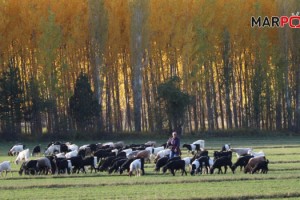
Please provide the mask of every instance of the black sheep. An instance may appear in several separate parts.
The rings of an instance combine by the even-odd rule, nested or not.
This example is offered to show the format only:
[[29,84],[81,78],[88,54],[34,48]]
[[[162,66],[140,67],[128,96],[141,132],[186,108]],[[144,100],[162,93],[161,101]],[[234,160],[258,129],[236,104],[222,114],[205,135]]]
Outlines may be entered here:
[[32,151],[32,156],[36,156],[41,153],[41,149],[40,145],[38,145],[34,147]]
[[69,161],[71,165],[71,161],[66,160],[68,159],[62,158],[57,158],[55,159],[54,160],[55,164],[56,163],[58,174],[64,173],[68,172],[66,173],[70,174],[70,171],[72,166],[69,166]]
[[86,172],[84,166],[90,166],[91,170],[91,174],[94,168],[95,174],[97,171],[96,167],[97,163],[97,157],[89,156],[91,157],[86,157],[82,159],[81,169],[82,169],[85,174]]
[[112,161],[117,157],[115,156],[109,156],[111,157],[107,157],[104,161],[103,163],[99,163],[98,167],[98,171],[102,171],[100,172],[106,171],[109,167],[110,166],[111,166]]
[[206,150],[202,150],[204,151],[200,151],[194,154],[193,158],[191,159],[191,163],[192,162],[197,159],[198,159],[202,156],[208,156],[208,151]]
[[137,158],[132,158],[128,159],[125,163],[122,164],[120,168],[119,173],[122,174],[124,170],[127,170],[129,173],[129,169],[131,162],[132,162]]
[[97,157],[97,161],[98,163],[100,159],[101,160],[110,156],[115,156],[115,153],[110,151],[113,149],[110,148],[108,149],[100,149],[95,152],[94,155],[95,156]]
[[228,158],[232,159],[232,152],[230,151],[219,151],[221,152],[217,151],[214,151],[214,160],[217,160],[218,158],[225,157],[230,157]]
[[170,158],[166,156],[164,157],[163,157],[157,160],[154,171],[159,172],[161,167],[162,167],[167,164],[167,163],[169,159]]
[[76,157],[72,157],[67,160],[70,160],[73,167],[73,173],[76,173],[76,170],[78,174],[80,170],[80,169],[84,168],[83,165],[82,161],[82,157],[80,156],[74,156]]
[[197,152],[201,151],[200,146],[200,144],[183,144],[183,146],[181,146],[187,148],[188,152],[192,152],[193,155],[195,151]]
[[39,174],[43,174],[48,175],[49,170],[51,170],[51,173],[54,174],[56,170],[56,167],[54,163],[52,163],[53,161],[47,157],[42,157],[44,158],[39,158],[37,161],[36,167],[37,167]]
[[118,160],[115,162],[113,163],[115,164],[111,165],[113,166],[108,169],[108,173],[110,174],[114,172],[117,172],[122,165],[123,164],[128,160],[127,158],[123,158],[119,160]]
[[239,166],[240,166],[240,170],[242,170],[243,167],[245,167],[250,159],[254,157],[253,156],[247,155],[248,156],[243,156],[238,158],[236,162],[232,165],[231,169],[234,171],[235,171],[235,169]]
[[19,175],[22,175],[24,171],[25,176],[26,175],[30,175],[29,174],[33,175],[36,174],[37,170],[38,172],[37,165],[37,160],[31,160],[23,162],[21,166],[19,171]]
[[163,166],[162,170],[164,174],[167,170],[171,170],[170,171],[173,175],[174,177],[175,175],[175,170],[181,170],[183,176],[184,172],[187,176],[187,173],[185,169],[185,161],[183,160],[175,160],[170,162],[169,162],[164,166]]
[[[214,169],[217,169],[215,168],[219,169],[218,173],[222,172],[221,167],[224,167],[225,169],[224,173],[226,174],[227,170],[227,166],[231,167],[230,168],[232,167],[232,163],[231,158],[230,158],[226,156],[219,158],[216,160],[215,161],[210,169],[210,173],[212,174],[214,173]],[[233,171],[232,171],[233,173],[235,172]]]

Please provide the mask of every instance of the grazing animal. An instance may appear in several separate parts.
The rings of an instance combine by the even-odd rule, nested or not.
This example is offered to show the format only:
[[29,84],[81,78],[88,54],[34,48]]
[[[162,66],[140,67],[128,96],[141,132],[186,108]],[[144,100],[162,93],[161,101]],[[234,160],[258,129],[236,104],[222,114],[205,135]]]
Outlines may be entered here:
[[120,152],[125,152],[126,154],[126,156],[134,150],[131,148],[127,148],[129,149],[124,149]]
[[1,177],[4,175],[2,173],[5,171],[6,172],[5,177],[7,176],[7,172],[10,171],[11,173],[11,177],[12,175],[10,161],[4,161],[0,163],[0,169]]
[[114,143],[112,142],[107,142],[103,144],[102,143],[102,147],[106,147],[104,146],[109,147],[115,148],[114,147]]
[[207,156],[203,156],[199,158],[192,162],[192,168],[190,174],[192,175],[200,173],[201,174],[203,170],[203,165],[205,168],[206,174],[208,174],[208,169],[210,166],[209,161],[209,157]]
[[54,165],[50,162],[54,162],[53,161],[46,157],[41,158],[37,159],[37,165],[36,163],[37,171],[40,173],[38,174],[43,174],[48,175],[48,173],[51,169],[51,173],[54,174],[55,174],[56,169],[55,165]]
[[112,150],[110,148],[108,149],[100,149],[95,152],[94,155],[95,156],[97,157],[97,162],[100,162],[98,161],[106,158],[110,156],[115,156],[115,153],[110,151]]
[[20,161],[24,161],[22,160],[27,161],[28,160],[30,156],[28,155],[30,155],[29,150],[30,149],[26,149],[22,151],[18,154],[18,155],[15,161],[16,162],[14,163],[18,165]]
[[136,156],[136,158],[142,158],[150,163],[150,152],[146,150],[142,150],[138,152]]
[[196,141],[195,141],[191,144],[199,144],[200,146],[200,148],[204,149],[205,147],[205,140],[198,140]]
[[183,144],[183,146],[181,147],[185,148],[183,147],[187,148],[188,152],[192,152],[193,155],[196,150],[198,152],[201,151],[200,146],[200,144]]
[[165,166],[164,165],[162,169],[163,173],[166,173],[167,169],[168,170],[173,174],[171,175],[175,176],[175,170],[181,170],[183,176],[184,172],[186,176],[187,174],[187,173],[185,169],[185,161],[183,160],[175,160],[170,162],[168,162]]
[[26,175],[31,175],[29,174],[33,175],[36,174],[38,170],[37,167],[37,160],[31,160],[23,162],[21,166],[19,171],[19,175],[22,175],[24,171],[25,176]]
[[254,167],[251,172],[251,174],[253,174],[259,171],[261,171],[261,173],[267,174],[268,172],[268,165],[269,161],[267,160],[265,161],[261,161],[257,163]]
[[198,160],[199,159],[197,159],[193,161],[191,165],[192,166],[191,169],[190,173],[192,176],[198,173],[200,164]]
[[230,144],[224,144],[221,149],[221,151],[229,151],[230,149]]
[[131,159],[127,159],[127,161],[122,164],[119,170],[120,175],[121,174],[126,170],[129,172],[129,168],[131,163],[132,162],[137,158],[129,158]]
[[66,173],[70,174],[72,168],[72,164],[71,161],[64,158],[55,158],[54,161],[57,167],[58,174],[64,173],[62,174]]
[[8,152],[8,156],[12,156],[16,155],[25,149],[25,145],[21,144],[17,144],[13,146],[12,146],[10,150]]
[[265,156],[259,156],[261,157],[257,157],[251,158],[247,164],[244,169],[244,173],[249,173],[247,172],[251,173],[253,169],[256,165],[258,163],[262,161],[267,161],[267,160]]
[[68,147],[68,151],[76,151],[74,150],[78,151],[78,149],[79,149],[77,145],[75,144],[66,143],[67,147]]
[[95,173],[97,172],[97,157],[89,156],[91,157],[86,157],[82,159],[81,168],[85,174],[86,172],[84,166],[90,166],[91,170],[91,174],[94,169]]
[[249,149],[248,154],[254,157],[266,156],[265,155],[265,153],[263,151],[255,152],[252,150],[250,150]]
[[206,150],[202,150],[199,152],[195,153],[193,157],[192,158],[191,162],[192,162],[197,159],[201,157],[202,156],[208,156],[208,151]]
[[161,167],[162,167],[168,162],[169,158],[170,157],[167,156],[163,157],[157,160],[154,171],[159,172]]
[[158,159],[163,157],[166,156],[170,155],[171,150],[169,149],[166,149],[159,151],[156,156],[154,160],[154,163],[156,163]]
[[127,158],[130,159],[131,158],[135,158],[136,156],[140,150],[135,150],[133,151],[128,154],[127,153]]
[[125,144],[123,141],[119,141],[113,144],[114,149],[115,148],[120,149],[124,148]]
[[232,151],[219,151],[221,152],[217,151],[214,151],[214,160],[215,160],[222,157],[230,157],[228,158],[232,159]]
[[68,159],[69,158],[78,156],[78,151],[76,150],[72,150],[74,151],[71,151],[65,154],[65,157]]
[[185,161],[185,167],[189,167],[190,169],[191,165],[192,161],[191,163],[192,159],[192,157],[184,157],[186,158],[181,159]]
[[80,156],[75,156],[77,157],[72,157],[67,160],[70,160],[71,161],[72,167],[73,168],[72,173],[76,173],[76,170],[78,174],[80,170],[81,169],[83,168],[84,169],[82,161],[82,157]]
[[238,158],[242,156],[248,155],[249,150],[252,150],[252,148],[230,148],[230,151],[234,152],[234,154],[235,152]]
[[41,149],[40,145],[38,145],[34,147],[31,154],[32,156],[36,156],[40,154],[41,153]]
[[119,170],[119,169],[122,165],[123,164],[128,160],[127,158],[123,158],[119,160],[118,160],[115,162],[114,163],[109,169],[108,172],[110,174],[114,172],[118,172],[116,171]]
[[155,147],[156,145],[156,141],[149,141],[145,143],[145,146],[150,147]]
[[47,156],[48,155],[53,155],[57,153],[58,153],[62,152],[60,150],[60,144],[53,144],[49,146],[46,150],[44,154]]
[[151,154],[150,157],[151,160],[154,160],[158,152],[160,152],[160,151],[165,149],[165,147],[163,146],[159,146],[161,147],[147,147],[144,149],[150,151]]
[[57,158],[66,158],[66,156],[64,152],[60,153],[59,153],[54,156]]
[[98,167],[98,171],[102,171],[101,172],[108,170],[109,167],[113,161],[116,157],[117,156],[109,156],[111,157],[107,157],[104,161],[103,163],[99,163]]
[[160,171],[160,167],[161,168],[167,164],[169,162],[176,160],[181,160],[181,157],[177,156],[178,157],[174,157],[170,159],[169,160],[169,156],[165,156],[157,160],[154,171],[158,172]]
[[236,162],[232,165],[231,169],[234,171],[235,171],[235,170],[239,165],[240,167],[240,172],[244,166],[245,167],[250,159],[254,157],[253,156],[247,155],[245,156],[239,157]]
[[[210,169],[210,173],[212,174],[214,173],[214,169],[218,168],[216,169],[220,170],[218,172],[219,175],[221,171],[222,174],[222,170],[221,167],[224,167],[225,169],[224,173],[225,175],[227,171],[227,167],[228,165],[231,169],[232,165],[232,162],[230,158],[226,156],[227,157],[223,157],[216,159],[218,160],[215,160],[211,168]],[[232,171],[233,173],[235,172],[233,171]]]
[[134,172],[135,174],[135,176],[140,176],[141,174],[142,161],[143,157],[142,159],[137,159],[132,162],[131,163],[129,169],[129,173],[127,174],[131,177],[133,174]]

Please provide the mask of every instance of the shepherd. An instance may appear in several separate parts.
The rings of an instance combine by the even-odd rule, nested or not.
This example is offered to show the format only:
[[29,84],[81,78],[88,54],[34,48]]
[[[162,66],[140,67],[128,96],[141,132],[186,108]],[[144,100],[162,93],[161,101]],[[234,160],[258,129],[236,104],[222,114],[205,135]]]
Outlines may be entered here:
[[171,139],[170,137],[167,143],[168,148],[171,150],[170,155],[170,159],[174,157],[179,156],[181,155],[180,146],[180,140],[178,136],[177,138],[177,133],[175,130],[172,134],[172,135]]

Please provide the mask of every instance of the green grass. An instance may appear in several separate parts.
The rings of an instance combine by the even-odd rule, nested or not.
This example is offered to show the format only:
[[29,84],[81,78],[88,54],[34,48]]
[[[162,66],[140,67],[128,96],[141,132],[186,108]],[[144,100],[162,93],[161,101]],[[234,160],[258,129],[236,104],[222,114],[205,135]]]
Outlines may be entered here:
[[[105,172],[66,175],[30,176],[20,176],[16,173],[0,179],[0,199],[111,199],[282,199],[286,198],[295,199],[300,199],[299,181],[300,179],[300,150],[299,137],[288,137],[256,138],[245,138],[241,137],[237,138],[205,138],[206,142],[206,146],[212,156],[213,150],[219,150],[224,143],[230,143],[232,147],[251,147],[256,151],[264,150],[270,162],[268,174],[245,174],[237,169],[235,175],[230,171],[226,174],[222,174],[187,176],[182,176],[178,172],[174,178],[170,173],[164,174],[158,173],[153,173],[154,163],[146,164],[145,167],[146,175],[139,177],[129,177],[125,174],[122,175],[116,174],[109,175]],[[0,161],[9,160],[13,161],[16,158],[6,156],[7,150],[13,144],[9,143],[0,143]],[[182,138],[181,143],[189,143],[200,138]],[[130,139],[124,143],[142,143],[147,141]],[[75,143],[79,145],[88,143],[90,141],[80,141]],[[187,151],[183,149],[183,157],[190,156]],[[28,142],[27,147],[32,148],[36,144]],[[20,166],[12,164],[13,170],[18,170]],[[159,140],[158,144],[163,143],[165,140]],[[232,162],[236,161],[235,154]],[[40,145],[45,146],[46,142]]]

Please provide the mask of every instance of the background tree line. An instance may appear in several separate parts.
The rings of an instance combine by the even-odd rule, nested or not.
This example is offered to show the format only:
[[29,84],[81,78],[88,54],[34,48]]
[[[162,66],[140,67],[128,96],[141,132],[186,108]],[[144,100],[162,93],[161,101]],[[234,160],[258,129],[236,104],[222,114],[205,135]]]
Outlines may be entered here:
[[99,134],[106,132],[160,132],[172,129],[178,129],[187,132],[249,128],[264,130],[286,130],[299,132],[300,126],[300,47],[299,30],[288,28],[251,28],[250,23],[251,16],[290,16],[299,5],[298,1],[270,0],[266,1],[252,0],[246,2],[231,0],[141,0],[113,0],[63,0],[59,1],[49,0],[0,0],[0,133],[5,136],[14,138],[19,134],[39,137],[44,133],[60,135],[76,132]]

